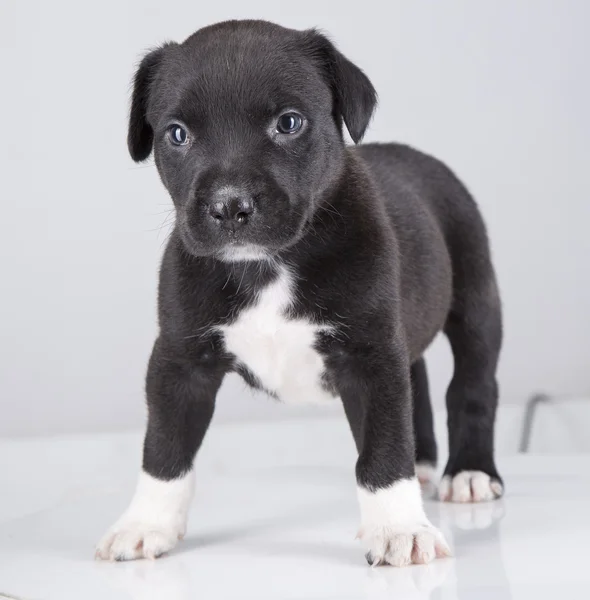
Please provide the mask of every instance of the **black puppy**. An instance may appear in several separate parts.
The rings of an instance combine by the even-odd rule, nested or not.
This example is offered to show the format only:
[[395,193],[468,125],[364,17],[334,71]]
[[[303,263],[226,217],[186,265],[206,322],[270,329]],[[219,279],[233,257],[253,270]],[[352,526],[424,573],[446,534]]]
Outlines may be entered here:
[[437,160],[402,145],[344,146],[343,122],[355,143],[362,139],[375,107],[376,93],[368,78],[316,30],[299,32],[261,21],[231,21],[204,28],[180,44],[169,44],[146,55],[136,73],[127,142],[134,161],[144,161],[153,150],[158,171],[176,206],[176,224],[165,253],[160,274],[159,305],[160,332],[150,360],[146,386],[149,411],[142,473],[131,506],[98,545],[97,557],[121,560],[157,556],[171,549],[185,531],[193,484],[193,462],[212,417],[216,394],[226,373],[236,370],[249,384],[286,403],[341,397],[359,453],[356,475],[361,513],[360,537],[369,549],[370,561],[398,566],[429,561],[449,553],[445,540],[424,514],[415,463],[423,473],[436,464],[436,449],[423,353],[441,328],[450,339],[456,367],[447,395],[450,456],[440,489],[441,499],[465,502],[492,500],[503,492],[493,455],[493,432],[498,393],[495,374],[501,342],[500,302],[484,225],[473,199],[452,172]]

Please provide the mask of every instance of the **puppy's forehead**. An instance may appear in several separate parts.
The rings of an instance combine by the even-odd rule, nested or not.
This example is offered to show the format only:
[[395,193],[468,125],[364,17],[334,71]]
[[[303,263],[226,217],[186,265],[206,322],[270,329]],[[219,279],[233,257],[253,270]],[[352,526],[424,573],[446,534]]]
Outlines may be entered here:
[[276,26],[261,27],[257,24],[250,26],[244,24],[240,26],[212,27],[201,30],[176,47],[163,68],[165,82],[167,107],[184,112],[192,110],[196,112],[222,109],[229,106],[246,111],[275,110],[320,105],[330,101],[330,92],[321,75],[317,66],[305,51],[300,32]]

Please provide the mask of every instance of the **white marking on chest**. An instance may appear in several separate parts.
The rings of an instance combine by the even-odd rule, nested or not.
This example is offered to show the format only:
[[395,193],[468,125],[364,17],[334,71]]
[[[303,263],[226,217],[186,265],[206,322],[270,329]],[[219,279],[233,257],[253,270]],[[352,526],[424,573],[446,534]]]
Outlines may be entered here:
[[279,276],[260,292],[254,304],[240,313],[236,321],[230,325],[219,327],[224,336],[226,349],[231,353],[256,376],[265,390],[275,394],[281,401],[307,403],[320,402],[335,398],[322,387],[322,375],[325,370],[323,358],[315,348],[318,332],[330,330],[330,326],[315,324],[306,319],[288,317],[288,312],[294,301],[294,283],[292,274],[284,267],[280,267]]

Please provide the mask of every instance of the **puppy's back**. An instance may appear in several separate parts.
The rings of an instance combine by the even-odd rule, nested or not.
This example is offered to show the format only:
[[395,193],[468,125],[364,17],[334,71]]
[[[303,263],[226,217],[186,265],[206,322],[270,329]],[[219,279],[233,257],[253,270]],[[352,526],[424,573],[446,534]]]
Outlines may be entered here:
[[[399,243],[401,255],[402,291],[406,324],[410,330],[419,330],[424,314],[415,313],[416,307],[436,313],[444,304],[458,300],[457,290],[478,285],[477,280],[484,281],[494,277],[485,225],[473,197],[454,173],[443,163],[437,159],[405,145],[393,144],[369,144],[352,147],[351,151],[362,158],[367,164],[377,186]],[[419,352],[429,336],[419,336],[414,345]],[[424,307],[424,302],[442,305]]]
[[388,144],[368,144],[357,146],[351,150],[364,159],[380,191],[388,213],[397,232],[401,239],[419,236],[423,227],[430,233],[433,221],[442,234],[449,252],[454,262],[466,253],[475,254],[484,262],[489,262],[489,248],[486,228],[476,203],[469,191],[449,167],[439,160],[406,145],[392,143]]

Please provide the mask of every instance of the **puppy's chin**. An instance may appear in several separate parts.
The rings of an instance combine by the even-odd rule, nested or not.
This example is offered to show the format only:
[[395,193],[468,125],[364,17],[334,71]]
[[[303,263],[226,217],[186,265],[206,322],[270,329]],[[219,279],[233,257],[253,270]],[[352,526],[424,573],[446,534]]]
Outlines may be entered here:
[[269,261],[277,257],[280,252],[291,248],[297,244],[304,235],[307,229],[307,222],[301,222],[295,233],[289,237],[282,239],[275,239],[265,243],[255,240],[236,240],[226,244],[215,252],[214,257],[224,262],[236,262]]
[[274,253],[267,248],[254,244],[245,244],[241,245],[229,245],[220,250],[216,254],[216,258],[224,262],[240,262],[263,261],[272,259]]

